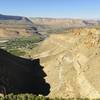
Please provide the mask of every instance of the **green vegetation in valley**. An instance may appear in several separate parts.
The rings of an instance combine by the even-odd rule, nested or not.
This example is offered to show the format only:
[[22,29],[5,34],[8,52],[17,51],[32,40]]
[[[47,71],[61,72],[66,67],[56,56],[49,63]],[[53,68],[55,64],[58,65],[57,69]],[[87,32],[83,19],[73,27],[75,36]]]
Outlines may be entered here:
[[9,40],[6,44],[6,48],[8,49],[17,48],[21,48],[30,49],[34,47],[36,45],[33,43],[37,43],[41,41],[42,39],[41,38],[36,36],[31,36],[33,37],[23,37]]
[[18,49],[9,49],[8,52],[10,52],[10,53],[15,55],[18,56],[23,56],[27,53],[24,51],[22,51]]
[[9,52],[15,55],[20,56],[24,56],[26,52],[25,51],[25,50],[29,50],[37,46],[39,44],[37,43],[43,40],[41,37],[37,36],[33,36],[31,37],[22,37],[18,38],[10,39],[6,42],[2,43],[0,43],[0,47],[3,48]]

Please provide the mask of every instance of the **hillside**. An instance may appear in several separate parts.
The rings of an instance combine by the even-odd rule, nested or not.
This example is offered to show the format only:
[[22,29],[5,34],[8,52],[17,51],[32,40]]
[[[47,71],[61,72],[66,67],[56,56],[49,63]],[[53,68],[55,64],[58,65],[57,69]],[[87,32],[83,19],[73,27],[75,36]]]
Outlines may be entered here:
[[3,37],[4,38],[5,37],[9,38],[13,37],[26,36],[33,36],[31,35],[35,34],[39,35],[37,29],[29,19],[25,17],[17,16],[2,15],[0,15],[0,38]]
[[100,80],[100,30],[97,30],[93,28],[89,29],[87,28],[83,28],[85,29],[75,29],[70,32],[66,34],[55,34],[51,35],[37,47],[29,52],[28,53],[31,57],[36,58],[40,58],[40,61],[43,66],[44,66],[44,70],[47,74],[46,80],[50,83],[51,87],[51,91],[49,95],[51,97],[61,97],[65,98],[72,97],[81,97],[96,98],[100,98],[100,84],[99,86]]
[[52,26],[50,25],[57,26],[61,26],[65,27],[63,26],[68,27],[75,27],[82,26],[91,25],[95,25],[100,24],[100,21],[98,20],[94,20],[90,19],[92,20],[80,19],[73,19],[69,18],[71,19],[65,18],[40,18],[36,17],[38,18],[30,18],[33,23],[41,25],[48,25]]

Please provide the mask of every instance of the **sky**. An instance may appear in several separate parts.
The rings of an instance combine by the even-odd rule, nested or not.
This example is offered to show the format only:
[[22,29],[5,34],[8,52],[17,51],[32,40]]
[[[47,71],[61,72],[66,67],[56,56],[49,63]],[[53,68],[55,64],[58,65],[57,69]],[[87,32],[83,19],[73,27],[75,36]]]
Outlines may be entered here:
[[0,0],[0,14],[13,15],[23,16],[30,17],[44,17],[61,18],[99,18],[100,16],[100,0]]

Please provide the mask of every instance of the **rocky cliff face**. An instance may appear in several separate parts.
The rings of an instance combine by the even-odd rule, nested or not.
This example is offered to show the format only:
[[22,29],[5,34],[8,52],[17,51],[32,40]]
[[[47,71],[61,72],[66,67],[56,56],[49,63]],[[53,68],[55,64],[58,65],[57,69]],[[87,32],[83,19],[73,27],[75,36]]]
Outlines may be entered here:
[[29,18],[31,19],[33,23],[43,25],[51,25],[56,26],[54,25],[59,26],[59,25],[62,26],[66,26],[68,27],[77,26],[75,27],[80,26],[91,25],[95,25],[100,23],[100,21],[98,20],[87,20],[79,19],[75,19],[61,18]]
[[51,25],[56,26],[54,25],[59,26],[69,26],[80,25],[84,25],[86,24],[82,21],[84,20],[78,19],[64,19],[50,18],[33,18],[32,21],[34,23],[42,25]]
[[25,36],[32,36],[34,34],[38,33],[37,30],[36,26],[35,28],[32,22],[27,18],[26,17],[14,16],[0,15],[0,37],[10,37]]
[[30,52],[30,55],[34,58],[40,58],[41,64],[45,67],[44,69],[47,74],[47,76],[46,80],[50,83],[51,87],[51,91],[49,95],[51,97],[61,97],[65,98],[72,97],[81,97],[96,98],[100,98],[100,55],[100,30],[93,29],[89,29],[85,28],[86,29],[79,29],[71,31],[69,34],[60,34],[52,35],[43,42],[41,43],[39,47],[38,47],[34,50]]
[[41,25],[54,26],[58,26],[62,27],[60,26],[68,28],[71,27],[80,27],[89,26],[96,25],[100,24],[100,21],[98,20],[92,20],[78,19],[70,19],[64,18],[66,19],[62,18],[57,18],[59,19],[55,18],[30,18],[30,19],[34,24]]

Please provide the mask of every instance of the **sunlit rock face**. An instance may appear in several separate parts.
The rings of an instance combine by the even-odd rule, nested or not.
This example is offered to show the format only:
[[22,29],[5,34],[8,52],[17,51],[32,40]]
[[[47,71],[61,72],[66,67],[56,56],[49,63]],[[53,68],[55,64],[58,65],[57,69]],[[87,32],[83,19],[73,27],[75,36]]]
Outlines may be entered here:
[[47,74],[46,80],[50,83],[51,87],[51,91],[49,95],[51,97],[61,97],[65,98],[72,97],[81,97],[96,98],[100,98],[100,30],[92,29],[94,28],[90,29],[85,28],[83,29],[71,30],[71,32],[66,34],[58,34],[52,35],[44,41],[36,48],[32,51],[30,53],[31,56],[35,58],[40,58],[41,64],[45,67],[44,70]]

